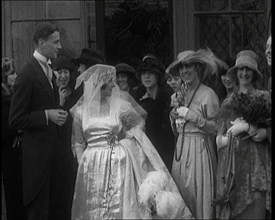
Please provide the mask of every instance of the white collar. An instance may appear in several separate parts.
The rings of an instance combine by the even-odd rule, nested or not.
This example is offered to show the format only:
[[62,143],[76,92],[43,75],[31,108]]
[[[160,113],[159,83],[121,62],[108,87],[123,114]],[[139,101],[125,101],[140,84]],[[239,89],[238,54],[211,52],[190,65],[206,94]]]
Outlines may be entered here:
[[43,62],[41,63],[46,63],[51,64],[51,60],[49,58],[47,61],[47,59],[44,55],[40,54],[36,49],[33,54],[33,55],[37,60]]

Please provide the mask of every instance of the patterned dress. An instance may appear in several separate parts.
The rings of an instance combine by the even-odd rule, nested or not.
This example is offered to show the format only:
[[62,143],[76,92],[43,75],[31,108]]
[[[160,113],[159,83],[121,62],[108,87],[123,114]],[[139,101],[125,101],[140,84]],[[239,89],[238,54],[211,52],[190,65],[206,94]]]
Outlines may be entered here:
[[[230,142],[228,146],[218,151],[219,159],[217,171],[217,195],[218,207],[217,215],[224,218],[233,218],[239,215],[255,201],[259,199],[265,194],[265,206],[268,211],[271,212],[271,155],[270,142],[266,139],[257,143],[251,138],[241,140],[239,137],[229,137]],[[236,115],[231,111],[224,120],[219,132],[224,133],[232,126],[231,121],[236,120]],[[255,95],[265,94],[265,98],[269,99],[269,94],[265,91],[255,90]],[[231,173],[231,177],[227,178],[229,173]],[[230,149],[232,149],[232,153],[230,153]],[[229,167],[228,164],[232,164]]]

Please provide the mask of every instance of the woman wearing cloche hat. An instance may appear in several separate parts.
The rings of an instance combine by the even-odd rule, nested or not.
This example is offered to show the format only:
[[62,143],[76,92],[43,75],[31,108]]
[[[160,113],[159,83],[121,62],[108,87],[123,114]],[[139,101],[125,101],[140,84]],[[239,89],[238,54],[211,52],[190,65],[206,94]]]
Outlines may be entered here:
[[[244,219],[266,219],[266,214],[271,214],[271,164],[270,143],[267,139],[267,130],[271,125],[271,107],[270,92],[256,89],[262,78],[262,73],[258,70],[257,55],[251,50],[242,50],[237,55],[235,65],[228,70],[228,73],[237,77],[239,88],[237,92],[232,94],[229,98],[224,101],[220,111],[222,122],[218,132],[216,141],[219,149],[224,149],[232,153],[228,155],[227,159],[223,159],[219,160],[218,167],[223,167],[223,169],[218,169],[217,178],[217,218]],[[229,172],[231,176],[224,175]]]
[[89,48],[84,48],[81,53],[81,55],[77,58],[70,60],[75,64],[79,66],[79,67],[78,71],[81,73],[88,69],[90,67],[97,64],[104,64],[105,62],[105,58],[104,54],[100,51],[95,49]]
[[185,51],[180,53],[175,61],[167,68],[167,72],[173,72],[178,71],[182,80],[184,83],[178,103],[172,110],[170,114],[171,125],[177,137],[177,142],[174,154],[172,169],[172,175],[182,195],[195,218],[200,219],[214,219],[214,210],[212,204],[214,197],[214,186],[216,162],[215,150],[213,145],[216,123],[214,119],[219,108],[219,98],[213,90],[202,83],[208,76],[216,72],[219,60],[214,56],[210,50],[199,50],[197,51]]
[[116,70],[116,77],[117,83],[120,89],[127,92],[131,95],[133,96],[134,94],[134,86],[135,88],[138,84],[138,81],[136,76],[136,72],[134,68],[128,64],[124,63],[120,63],[115,66]]
[[[58,213],[62,213],[68,219],[70,219],[71,212],[71,208],[74,191],[74,185],[76,176],[77,168],[77,163],[75,159],[71,150],[72,124],[72,117],[69,113],[67,119],[63,126],[59,128],[58,148],[54,149],[58,159],[54,160],[55,170],[55,176],[61,176],[60,181],[55,183],[56,191],[56,197],[62,205],[63,203],[62,210],[58,210]],[[52,67],[54,71],[56,79],[56,84],[59,89],[59,103],[61,108],[67,111],[74,105],[80,97],[81,94],[77,93],[74,89],[75,80],[74,79],[77,74],[77,68],[71,61],[68,57],[62,56],[57,57],[59,58],[54,59],[52,63]]]
[[148,114],[145,122],[146,124],[146,134],[157,150],[168,169],[171,170],[173,153],[174,143],[174,138],[172,130],[170,126],[169,118],[170,104],[170,98],[173,92],[173,91],[165,82],[165,69],[163,65],[157,57],[153,54],[146,54],[143,58],[140,64],[137,68],[137,74],[141,84],[136,91],[135,98],[139,105],[140,105],[145,109]]

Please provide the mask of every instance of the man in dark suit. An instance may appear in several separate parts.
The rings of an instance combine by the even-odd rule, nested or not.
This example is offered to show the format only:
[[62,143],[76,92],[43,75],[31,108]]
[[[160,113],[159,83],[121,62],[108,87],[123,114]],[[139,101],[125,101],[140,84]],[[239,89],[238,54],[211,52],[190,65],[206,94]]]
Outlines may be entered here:
[[65,123],[67,116],[67,112],[59,108],[59,99],[58,90],[54,80],[52,80],[53,74],[49,65],[52,59],[57,57],[58,51],[61,47],[60,42],[60,34],[56,25],[46,22],[44,22],[37,25],[34,32],[33,39],[35,46],[35,50],[31,58],[21,69],[15,82],[14,91],[11,103],[10,112],[10,123],[11,127],[19,130],[23,130],[22,145],[23,189],[23,201],[26,208],[28,220],[42,220],[55,219],[52,215],[52,207],[54,195],[54,189],[52,189],[52,174],[55,168],[53,164],[54,158],[56,154],[59,127]]

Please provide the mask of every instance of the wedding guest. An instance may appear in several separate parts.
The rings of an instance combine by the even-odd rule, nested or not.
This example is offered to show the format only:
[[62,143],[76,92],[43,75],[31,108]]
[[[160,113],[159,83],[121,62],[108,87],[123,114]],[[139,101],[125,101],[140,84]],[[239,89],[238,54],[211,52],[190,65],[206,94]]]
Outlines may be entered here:
[[54,219],[56,207],[53,207],[54,201],[51,199],[54,198],[55,191],[52,187],[52,183],[59,180],[52,177],[53,172],[55,168],[52,163],[56,154],[58,147],[58,128],[65,123],[68,113],[59,108],[59,101],[58,90],[55,83],[52,79],[53,75],[51,67],[48,65],[51,63],[50,59],[56,58],[58,51],[61,47],[60,42],[60,34],[57,26],[48,22],[41,22],[35,28],[33,38],[35,49],[32,57],[26,62],[18,73],[15,83],[10,109],[10,124],[13,129],[23,130],[22,145],[23,193],[23,201],[26,208],[28,220],[47,219]]
[[176,59],[169,68],[171,72],[178,71],[182,80],[186,85],[182,97],[181,104],[174,107],[170,114],[171,121],[171,125],[177,133],[177,141],[172,168],[172,175],[188,207],[196,219],[214,219],[214,210],[212,204],[214,197],[214,186],[216,166],[216,161],[215,150],[213,146],[213,137],[216,131],[216,124],[215,117],[219,107],[219,99],[213,90],[202,83],[206,78],[212,74],[212,70],[216,69],[212,61],[208,52],[204,50],[200,50],[196,52],[183,52],[179,53]]
[[[180,76],[179,71],[172,69],[172,72],[171,69],[174,65],[175,60],[174,62],[169,65],[166,70],[166,81],[168,85],[172,88],[174,92],[171,96],[171,105],[170,103],[171,108],[173,108],[180,104],[177,102],[179,101],[181,97],[181,90],[184,89],[185,84],[182,80]],[[184,51],[182,55],[185,56],[189,55],[195,51],[188,50],[186,51]]]
[[[132,105],[120,95],[121,91],[116,83],[116,76],[115,67],[97,64],[91,67],[78,78],[77,85],[81,84],[78,80],[84,81],[84,96],[72,110],[74,116],[72,145],[79,164],[77,175],[72,211],[72,220],[97,219],[117,219],[172,218],[191,219],[192,215],[182,199],[174,182],[167,169],[152,144],[142,130],[143,124],[143,115],[145,111],[138,110],[132,107]],[[126,136],[119,140],[117,136],[122,127],[126,127]]]
[[[61,180],[55,183],[56,195],[56,201],[60,204],[57,218],[61,220],[71,220],[71,211],[74,189],[74,187],[77,169],[77,162],[72,153],[71,148],[72,126],[72,116],[69,114],[65,123],[59,130],[59,146],[56,153],[55,167],[56,167],[55,171],[56,179],[58,176]],[[71,106],[75,105],[77,100],[74,96],[75,95],[74,84],[70,84],[72,76],[75,72],[76,68],[71,61],[67,58],[61,56],[54,60],[52,66],[56,76],[56,84],[59,89],[59,98],[60,102],[59,104],[61,108],[67,111],[69,110]]]
[[142,84],[137,88],[135,98],[137,100],[138,104],[142,106],[148,114],[145,122],[146,134],[160,155],[162,159],[166,165],[169,171],[171,170],[174,146],[174,136],[170,125],[169,116],[171,97],[173,90],[165,82],[165,70],[162,64],[156,57],[150,54],[145,56],[142,60],[141,64],[137,68],[138,77]]
[[[270,35],[267,40],[266,44],[266,48],[265,53],[267,61],[268,66],[270,69],[271,72],[272,62],[272,52],[271,54],[272,48],[272,43],[271,39],[272,41],[271,35]],[[267,88],[270,92],[271,94],[272,85],[271,87],[272,82],[272,78],[271,77],[272,77],[271,75],[269,79],[268,82],[268,88]],[[271,73],[272,75],[272,72]]]
[[81,53],[81,54],[78,58],[72,59],[72,62],[76,65],[78,66],[78,71],[79,73],[83,73],[86,70],[92,66],[97,64],[101,64],[105,63],[105,58],[104,54],[100,51],[95,49],[89,48],[84,48]]
[[226,96],[222,99],[219,101],[222,103],[224,99],[229,98],[238,88],[238,81],[235,75],[229,75],[227,70],[225,70],[220,72],[220,76],[222,83],[226,90]]
[[[272,55],[271,51],[272,47],[272,44],[271,39],[272,41],[271,35],[270,35],[266,43],[266,50],[265,52],[268,66],[271,74],[272,74]],[[270,93],[272,96],[272,75],[271,75],[268,81],[268,84],[267,89]],[[269,142],[271,143],[271,136],[272,138],[271,132],[272,132],[271,130],[272,128],[271,127],[267,129],[267,134]]]
[[116,70],[117,78],[117,83],[121,90],[128,92],[131,96],[134,96],[134,88],[138,85],[138,81],[135,74],[137,74],[136,73],[135,69],[131,66],[125,63],[120,63],[115,66]]
[[22,182],[22,165],[21,148],[21,144],[20,139],[22,134],[18,131],[14,129],[10,128],[8,121],[9,116],[10,104],[11,99],[13,92],[14,82],[17,75],[13,67],[13,60],[9,58],[2,58],[2,84],[1,114],[2,122],[1,143],[2,168],[1,166],[3,180],[4,192],[4,198],[6,209],[7,219],[14,220],[25,219],[24,207],[23,203]]
[[173,75],[168,73],[167,75],[166,73],[166,83],[172,88],[174,92],[171,97],[173,96],[174,98],[180,90],[181,89],[182,81],[179,75]]
[[225,98],[227,93],[225,88],[223,85],[220,75],[220,73],[225,72],[227,71],[229,67],[228,67],[227,63],[222,60],[215,55],[210,49],[211,48],[206,48],[208,49],[204,49],[208,55],[205,55],[209,57],[207,59],[212,58],[212,59],[216,64],[214,65],[217,65],[217,74],[212,74],[210,75],[202,81],[203,84],[209,87],[216,93],[219,98],[220,102]]
[[[71,60],[75,66],[76,65],[78,68],[78,75],[84,72],[89,68],[94,65],[99,64],[104,64],[105,62],[105,58],[104,54],[100,51],[95,49],[89,48],[83,48],[81,54],[78,58],[72,59]],[[80,85],[82,86],[77,86],[77,88],[74,92],[74,98],[71,103],[74,104],[75,104],[78,99],[83,95],[83,84]],[[68,106],[70,108],[74,106],[72,105]]]
[[271,159],[270,144],[267,138],[266,130],[270,125],[271,115],[270,96],[269,92],[257,89],[257,85],[261,85],[262,73],[258,70],[257,55],[252,50],[244,50],[237,53],[235,65],[228,70],[228,74],[237,78],[237,82],[239,86],[237,93],[233,93],[229,98],[225,100],[221,108],[220,113],[222,122],[216,140],[219,149],[226,148],[227,153],[226,157],[219,159],[218,167],[220,167],[217,177],[217,217],[228,219],[264,219],[271,214]]

